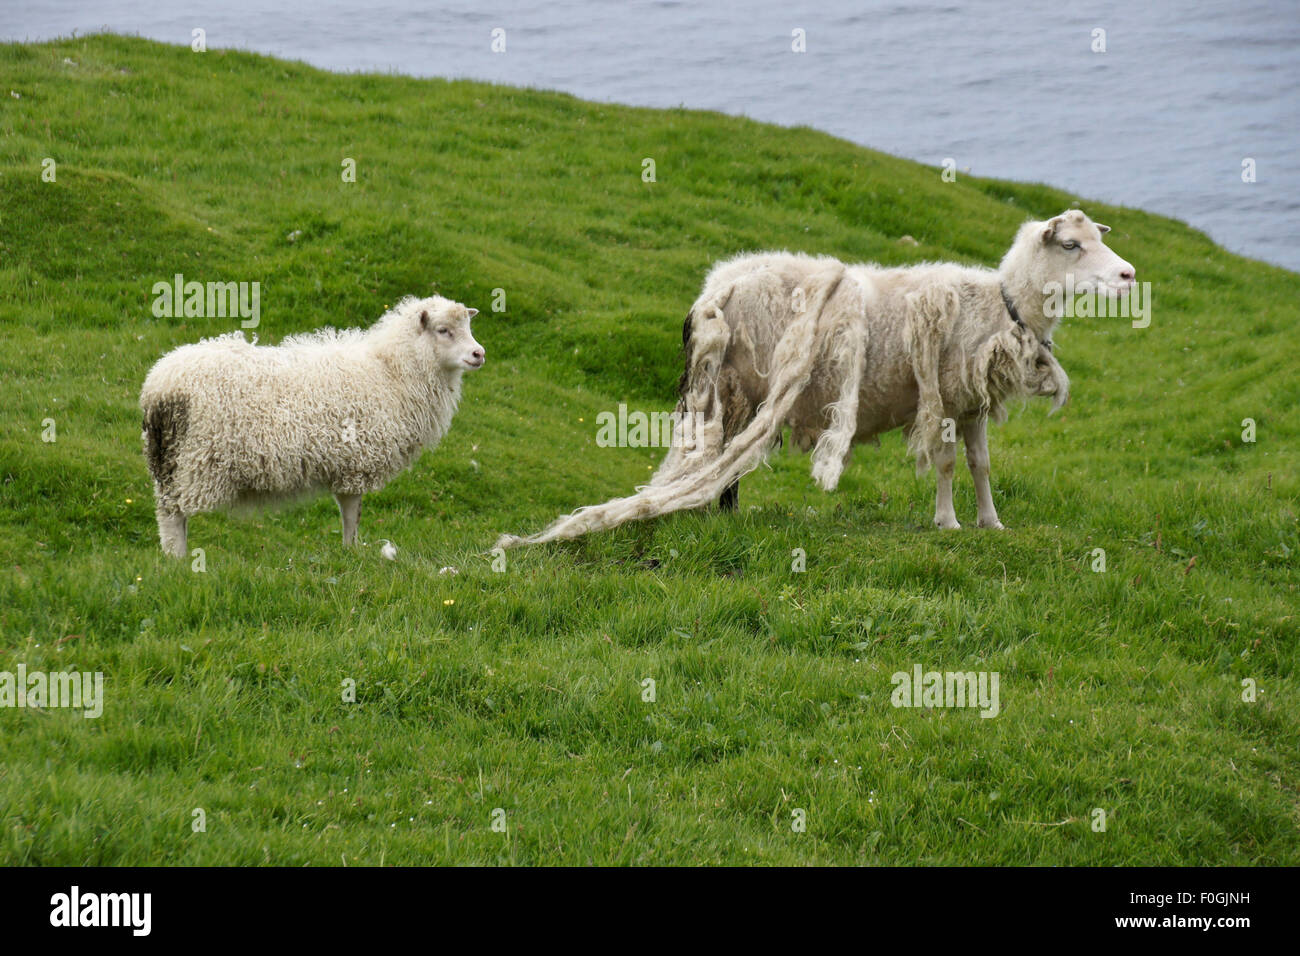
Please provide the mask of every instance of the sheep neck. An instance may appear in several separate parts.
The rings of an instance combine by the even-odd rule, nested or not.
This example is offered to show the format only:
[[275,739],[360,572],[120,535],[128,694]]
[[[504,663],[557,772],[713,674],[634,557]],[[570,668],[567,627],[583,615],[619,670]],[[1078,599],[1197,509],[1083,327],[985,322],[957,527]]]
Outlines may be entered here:
[[438,369],[428,380],[429,407],[433,410],[436,422],[447,422],[458,407],[461,391],[462,374],[458,371],[448,372]]
[[1000,290],[1002,299],[1009,316],[1016,325],[1032,334],[1050,351],[1053,347],[1053,343],[1047,335],[1041,334],[1032,329],[1026,324],[1005,285],[1001,285]]
[[1001,295],[1005,306],[1013,321],[1025,328],[1041,342],[1050,347],[1051,343],[1051,335],[1059,321],[1059,317],[1049,315],[1047,307],[1048,297],[1032,280],[1013,284],[1003,279],[1000,284]]
[[399,395],[406,401],[414,400],[416,405],[426,410],[426,414],[419,417],[414,439],[421,444],[427,444],[444,433],[459,404],[463,373],[458,370],[446,370],[431,362],[403,362],[396,360],[390,350],[381,348],[376,355],[387,368],[395,383]]

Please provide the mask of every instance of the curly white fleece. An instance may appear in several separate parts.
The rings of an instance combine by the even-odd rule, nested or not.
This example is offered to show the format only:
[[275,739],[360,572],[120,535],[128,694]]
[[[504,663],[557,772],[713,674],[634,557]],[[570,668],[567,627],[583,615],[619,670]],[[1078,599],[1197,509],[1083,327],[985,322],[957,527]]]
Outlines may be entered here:
[[[367,330],[325,330],[287,337],[278,347],[254,346],[239,331],[178,348],[161,358],[145,379],[140,402],[148,420],[150,409],[170,402],[179,407],[180,429],[170,453],[175,468],[164,482],[155,477],[159,513],[188,515],[220,508],[268,502],[328,489],[338,495],[358,495],[379,489],[447,433],[460,398],[463,366],[449,367],[448,356],[469,337],[467,309],[449,300],[405,298]],[[455,326],[452,342],[442,342],[421,316],[422,311]]]

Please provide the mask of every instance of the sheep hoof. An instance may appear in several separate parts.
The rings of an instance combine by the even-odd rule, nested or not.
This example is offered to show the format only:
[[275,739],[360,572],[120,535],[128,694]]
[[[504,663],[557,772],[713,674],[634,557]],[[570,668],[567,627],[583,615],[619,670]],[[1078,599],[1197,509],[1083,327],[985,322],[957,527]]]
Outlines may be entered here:
[[996,517],[991,519],[979,519],[977,526],[981,528],[987,528],[997,530],[1005,530],[1004,526]]
[[934,522],[937,528],[948,530],[960,530],[961,526],[955,517],[950,518],[946,517],[936,517]]

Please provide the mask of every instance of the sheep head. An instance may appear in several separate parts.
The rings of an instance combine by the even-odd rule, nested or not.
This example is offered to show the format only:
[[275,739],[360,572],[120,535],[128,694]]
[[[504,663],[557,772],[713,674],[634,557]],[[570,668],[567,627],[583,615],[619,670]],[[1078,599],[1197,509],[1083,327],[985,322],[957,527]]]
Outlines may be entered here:
[[420,341],[433,351],[438,367],[448,372],[472,370],[482,367],[485,362],[485,350],[474,338],[470,330],[471,320],[479,311],[441,297],[433,297],[421,301],[413,311],[417,316]]
[[1080,210],[1070,210],[1036,226],[1043,285],[1056,282],[1079,293],[1101,293],[1113,298],[1128,291],[1135,282],[1135,268],[1106,246],[1103,237],[1110,227],[1093,221]]

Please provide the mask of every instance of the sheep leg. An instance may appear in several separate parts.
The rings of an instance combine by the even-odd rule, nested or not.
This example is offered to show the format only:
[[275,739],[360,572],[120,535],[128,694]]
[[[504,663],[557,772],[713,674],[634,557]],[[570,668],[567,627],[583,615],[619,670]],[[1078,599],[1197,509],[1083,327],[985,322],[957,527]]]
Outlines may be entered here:
[[157,519],[161,548],[166,555],[179,559],[187,557],[187,516],[178,510],[159,503],[157,507]]
[[961,529],[955,514],[952,486],[956,459],[956,442],[943,442],[934,455],[937,480],[936,503],[934,522],[937,527],[944,529]]
[[738,508],[738,496],[739,478],[730,484],[723,492],[718,501],[719,508],[723,511],[736,511]]
[[338,505],[342,522],[342,529],[343,545],[350,546],[356,543],[362,495],[358,494],[345,494],[335,493],[334,497]]
[[1003,529],[992,498],[990,483],[990,460],[987,443],[987,418],[983,416],[963,424],[962,428],[966,451],[967,464],[974,482],[977,500],[978,514],[977,526],[983,528]]
[[723,294],[695,304],[687,318],[683,333],[683,343],[687,354],[685,369],[679,384],[678,419],[672,446],[649,484],[655,486],[666,484],[689,472],[700,459],[716,456],[724,443],[723,431],[726,408],[719,391],[725,358],[732,334],[723,310],[730,302],[731,293],[729,289]]
[[[722,407],[724,446],[734,440],[751,423],[756,410],[746,394],[738,375],[733,368],[726,368],[718,375],[719,395]],[[739,478],[727,485],[718,500],[718,506],[722,511],[733,512],[738,509],[738,496]]]

